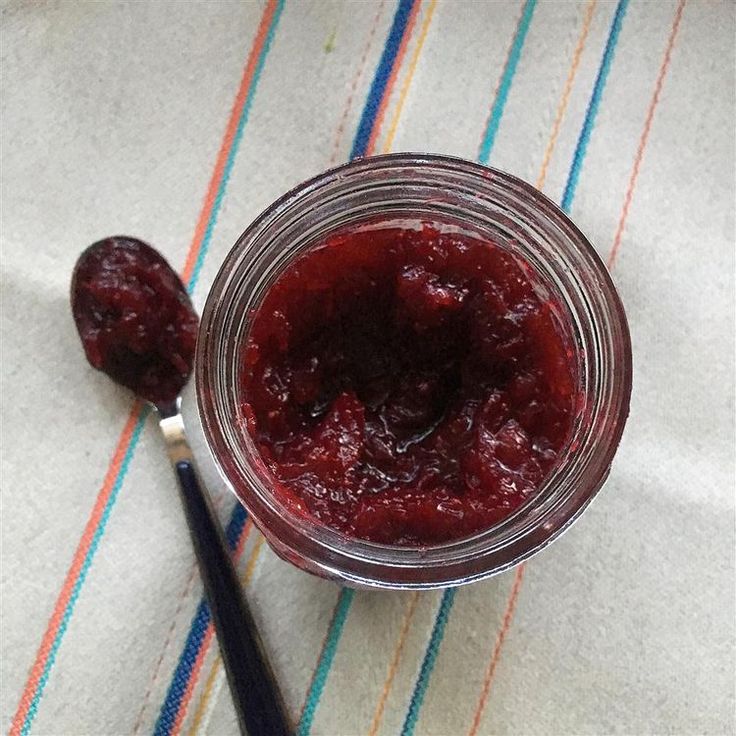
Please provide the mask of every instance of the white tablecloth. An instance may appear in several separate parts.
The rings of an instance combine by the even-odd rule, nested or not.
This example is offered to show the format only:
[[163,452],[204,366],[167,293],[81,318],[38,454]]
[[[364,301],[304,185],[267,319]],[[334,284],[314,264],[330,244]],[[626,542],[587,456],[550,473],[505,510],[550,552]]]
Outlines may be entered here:
[[[246,224],[284,190],[350,155],[351,151],[424,150],[475,158],[490,148],[489,163],[536,182],[557,201],[573,186],[572,216],[612,265],[631,323],[636,378],[630,419],[610,479],[596,502],[567,535],[528,563],[523,580],[516,571],[450,594],[348,593],[280,562],[237,513],[231,527],[242,575],[300,734],[721,734],[734,733],[734,4],[730,2],[534,2],[443,0],[203,2],[2,2],[2,727],[8,732],[41,734],[236,733],[236,721],[210,629],[173,478],[154,421],[131,413],[132,397],[87,366],[67,307],[70,271],[82,247],[106,235],[127,233],[153,243],[191,278],[195,303],[200,308],[220,263]],[[189,390],[185,405],[202,470],[227,525],[233,504],[208,461]],[[354,144],[362,117],[372,137]]]

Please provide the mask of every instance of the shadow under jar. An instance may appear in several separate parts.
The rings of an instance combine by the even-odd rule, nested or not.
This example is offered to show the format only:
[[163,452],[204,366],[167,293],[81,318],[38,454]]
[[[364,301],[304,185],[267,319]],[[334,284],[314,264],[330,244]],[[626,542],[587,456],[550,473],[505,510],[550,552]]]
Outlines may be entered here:
[[[628,414],[632,372],[630,338],[623,308],[607,271],[588,240],[558,207],[528,184],[508,174],[459,159],[427,154],[397,154],[355,161],[303,183],[270,206],[241,236],[221,267],[205,305],[195,360],[197,399],[205,437],[220,472],[277,554],[304,570],[354,586],[389,588],[431,588],[469,583],[506,570],[551,543],[579,516],[606,479]],[[252,437],[254,421],[245,395],[246,353],[259,310],[274,284],[306,253],[312,253],[343,233],[419,228],[428,223],[438,231],[491,242],[527,273],[536,293],[554,306],[556,326],[564,340],[574,385],[574,406],[565,440],[535,492],[500,520],[465,537],[442,542],[386,544],[362,539],[322,523],[300,505],[269,468]]]

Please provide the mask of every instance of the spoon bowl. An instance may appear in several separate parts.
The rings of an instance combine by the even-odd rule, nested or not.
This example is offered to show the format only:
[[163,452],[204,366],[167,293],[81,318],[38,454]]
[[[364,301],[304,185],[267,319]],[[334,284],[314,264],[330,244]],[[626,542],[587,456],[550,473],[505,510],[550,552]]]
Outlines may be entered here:
[[181,498],[217,635],[241,730],[255,736],[278,736],[289,733],[283,702],[264,651],[253,616],[241,592],[241,588],[209,496],[201,488],[183,423],[180,395],[192,371],[198,319],[182,281],[165,260],[152,246],[131,237],[118,236],[99,241],[83,251],[72,274],[71,303],[75,322],[89,363],[155,406],[167,451],[178,481]]

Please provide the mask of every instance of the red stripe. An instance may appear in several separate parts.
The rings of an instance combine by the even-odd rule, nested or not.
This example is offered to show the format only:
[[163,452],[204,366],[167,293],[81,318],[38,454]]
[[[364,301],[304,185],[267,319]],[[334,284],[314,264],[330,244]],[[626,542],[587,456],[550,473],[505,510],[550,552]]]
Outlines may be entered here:
[[344,132],[347,119],[350,110],[354,99],[358,83],[364,72],[369,53],[373,43],[380,18],[385,4],[385,0],[381,0],[373,20],[368,39],[364,48],[363,53],[358,68],[350,86],[350,92],[344,106],[343,112],[336,133],[332,152],[329,161],[331,167],[336,162],[340,143]]
[[609,268],[613,267],[615,263],[637,180],[644,153],[649,137],[655,110],[658,105],[665,77],[668,70],[672,52],[684,9],[685,0],[680,0],[676,11],[672,29],[668,41],[664,57],[661,65],[647,113],[643,130],[639,142],[624,201],[623,209],[618,224],[612,248],[607,261]]
[[487,699],[506,637],[512,622],[519,593],[522,585],[526,565],[523,563],[517,568],[512,588],[510,592],[501,626],[495,643],[490,662],[485,673],[481,692],[474,716],[473,722],[467,736],[476,736],[485,707]]

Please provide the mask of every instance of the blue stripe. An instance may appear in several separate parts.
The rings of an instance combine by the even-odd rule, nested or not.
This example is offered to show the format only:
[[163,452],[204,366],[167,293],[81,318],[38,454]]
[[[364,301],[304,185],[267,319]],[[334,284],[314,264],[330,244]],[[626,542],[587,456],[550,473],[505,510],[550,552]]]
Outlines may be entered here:
[[247,519],[247,513],[244,507],[238,502],[235,503],[225,534],[227,542],[231,550],[235,549],[242,533]]
[[574,153],[573,159],[561,203],[561,207],[565,212],[569,212],[574,197],[588,144],[598,111],[608,75],[610,70],[624,17],[628,4],[628,0],[619,0],[614,16],[605,48],[583,124]]
[[132,433],[130,443],[125,454],[117,477],[82,565],[80,572],[65,610],[34,696],[21,729],[21,734],[25,736],[29,733],[32,723],[36,716],[40,700],[47,684],[50,674],[76,604],[78,598],[112,511],[128,469],[147,417],[150,412],[149,408],[145,405]]
[[[628,0],[620,0],[615,13],[607,42],[575,152],[570,174],[561,205],[562,209],[568,211],[574,197],[577,180],[602,94],[611,64]],[[444,594],[410,703],[401,736],[413,736],[414,731],[444,633],[445,627],[454,598],[454,589],[448,589]]]
[[234,163],[253,103],[258,82],[275,34],[284,5],[285,0],[279,0],[266,38],[255,68],[252,81],[243,109],[233,142],[228,155],[222,177],[205,231],[201,247],[196,260],[188,286],[188,292],[192,292],[198,280],[201,269],[209,249],[213,233],[232,171]]
[[483,137],[478,157],[480,163],[487,164],[494,144],[509,93],[517,68],[536,4],[536,0],[527,0],[517,30],[492,108],[487,127]]
[[[195,663],[200,652],[206,632],[211,620],[211,613],[205,598],[202,597],[193,618],[185,644],[160,711],[154,731],[155,736],[168,736],[172,730]],[[237,501],[225,534],[230,550],[234,550],[243,531],[247,517],[245,510]]]
[[443,594],[428,645],[427,646],[418,677],[401,732],[401,736],[412,736],[424,700],[431,675],[435,665],[446,626],[455,598],[457,588],[447,588]]
[[209,607],[203,597],[198,606],[185,645],[154,729],[154,736],[168,736],[172,731],[183,695],[193,667],[202,644],[206,631],[211,619]]
[[305,736],[309,734],[317,707],[336,653],[339,640],[353,600],[355,591],[344,587],[339,596],[333,619],[330,625],[324,647],[309,690],[301,718],[295,736]]
[[402,40],[413,8],[420,0],[399,0],[397,10],[369,91],[358,128],[354,140],[350,156],[351,159],[365,155],[370,137],[373,131],[380,106],[383,99],[388,81],[391,75]]

